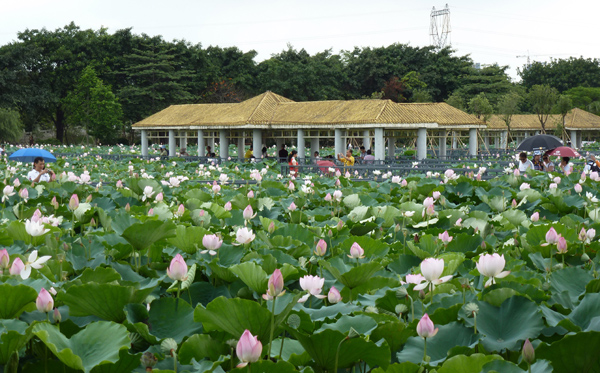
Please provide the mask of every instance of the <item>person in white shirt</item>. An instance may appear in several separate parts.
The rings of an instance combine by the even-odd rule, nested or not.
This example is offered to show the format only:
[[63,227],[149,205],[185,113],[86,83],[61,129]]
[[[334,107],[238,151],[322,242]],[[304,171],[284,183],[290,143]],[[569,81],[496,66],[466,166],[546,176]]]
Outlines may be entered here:
[[562,157],[559,167],[565,175],[567,175],[571,173],[573,168],[571,163],[570,162],[570,157]]
[[33,169],[27,174],[27,179],[33,182],[33,183],[54,181],[56,177],[55,173],[51,170],[45,168],[45,160],[41,157],[36,157],[34,160]]
[[529,169],[534,169],[534,165],[531,161],[527,159],[527,153],[525,152],[521,152],[519,156],[520,160],[518,166],[518,168],[520,172],[524,172],[528,170]]

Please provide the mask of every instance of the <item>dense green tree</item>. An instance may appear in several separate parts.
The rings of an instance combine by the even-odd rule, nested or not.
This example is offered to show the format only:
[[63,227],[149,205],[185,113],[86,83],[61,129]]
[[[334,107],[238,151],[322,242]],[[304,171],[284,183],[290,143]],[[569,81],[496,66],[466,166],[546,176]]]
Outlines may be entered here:
[[481,93],[469,100],[469,111],[475,115],[479,119],[483,120],[485,123],[493,113],[493,108],[486,96],[485,93]]
[[558,91],[554,88],[547,85],[534,85],[529,91],[528,96],[528,100],[531,105],[532,109],[538,117],[542,128],[542,133],[546,133],[545,125],[550,114],[558,98]]
[[564,95],[568,96],[572,101],[573,106],[581,109],[590,111],[596,113],[597,115],[598,111],[593,109],[600,104],[600,87],[576,87],[568,90],[564,92]]
[[507,127],[507,135],[510,143],[511,135],[511,129],[510,124],[511,124],[513,115],[519,113],[519,107],[522,101],[523,101],[523,97],[514,91],[506,94],[500,97],[497,107],[497,112],[506,125]]
[[18,111],[9,109],[0,108],[0,143],[7,142],[11,143],[19,141],[23,137],[24,133],[24,128],[19,115]]
[[122,114],[121,106],[109,87],[105,85],[97,76],[93,68],[89,65],[83,71],[75,86],[74,90],[69,93],[63,102],[67,116],[67,122],[76,125],[85,127],[86,134],[90,134],[104,144],[114,144],[119,137],[122,126],[121,120]]
[[596,59],[586,59],[582,57],[577,58],[571,57],[568,59],[553,59],[548,63],[535,62],[518,70],[518,74],[522,77],[522,84],[527,88],[531,88],[535,85],[547,85],[556,89],[561,93],[575,87],[600,87],[600,60]]
[[328,50],[311,56],[303,49],[298,51],[288,45],[288,49],[260,63],[257,68],[258,72],[256,80],[260,91],[270,90],[276,93],[296,101],[334,100],[347,98],[347,92],[345,88],[347,84],[347,79],[342,61],[338,55],[334,55]]
[[446,103],[460,110],[465,110],[466,108],[465,101],[463,96],[457,92],[455,92],[450,95],[446,101]]
[[499,66],[495,64],[478,69],[472,67],[468,69],[468,74],[462,77],[461,86],[454,92],[461,95],[468,102],[474,97],[484,92],[486,97],[493,106],[497,106],[501,97],[509,92],[513,89],[513,85],[510,80],[506,72],[509,66]]
[[563,141],[567,136],[565,126],[565,118],[568,113],[572,110],[573,104],[572,100],[569,96],[565,95],[560,95],[557,100],[555,105],[553,111],[561,115],[561,121],[557,127],[557,131],[556,132],[558,136],[563,138]]

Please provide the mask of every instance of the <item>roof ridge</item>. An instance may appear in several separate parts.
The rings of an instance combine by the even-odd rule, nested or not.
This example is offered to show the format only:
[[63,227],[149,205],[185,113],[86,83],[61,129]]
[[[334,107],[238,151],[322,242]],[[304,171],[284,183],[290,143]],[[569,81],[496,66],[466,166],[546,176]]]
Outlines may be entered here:
[[382,114],[383,112],[387,107],[388,103],[392,102],[391,100],[387,99],[385,101],[384,99],[384,104],[377,115],[375,116],[375,120],[378,120]]
[[270,91],[267,90],[264,94],[263,92],[263,97],[261,98],[259,102],[254,109],[247,119],[247,122],[249,122],[253,119],[252,118],[265,99],[267,98],[268,94]]

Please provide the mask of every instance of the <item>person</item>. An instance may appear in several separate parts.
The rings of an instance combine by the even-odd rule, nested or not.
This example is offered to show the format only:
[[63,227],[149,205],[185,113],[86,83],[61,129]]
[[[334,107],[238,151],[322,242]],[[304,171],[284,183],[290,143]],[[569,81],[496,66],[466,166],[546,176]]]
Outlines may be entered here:
[[160,156],[168,156],[168,152],[165,145],[161,145],[160,148]]
[[280,157],[280,162],[285,162],[285,161],[288,157],[289,154],[287,150],[286,149],[286,145],[282,143],[281,148],[278,153],[279,159]]
[[186,147],[181,147],[180,150],[180,156],[189,156],[189,154],[187,152]]
[[320,154],[319,151],[315,151],[313,154],[314,161],[316,162],[320,160],[321,160]]
[[532,161],[534,170],[541,171],[543,170],[543,163],[541,157],[541,151],[539,150],[535,150],[533,154],[534,154],[534,157]]
[[40,157],[35,157],[33,165],[33,169],[27,174],[27,179],[33,182],[33,183],[55,181],[56,177],[55,173],[51,170],[45,168],[45,162],[44,158]]
[[543,170],[547,172],[553,172],[555,171],[555,167],[553,162],[551,162],[549,156],[546,154],[544,154],[542,158],[543,164]]
[[592,153],[588,157],[588,161],[584,169],[586,171],[596,172],[600,173],[600,163]]
[[292,175],[296,175],[298,172],[298,167],[294,167],[292,166],[297,166],[298,164],[296,159],[297,151],[293,150],[288,156],[288,163],[291,176]]
[[365,147],[366,146],[360,146],[360,158],[364,160],[365,156],[366,158],[367,153]]
[[570,157],[562,157],[559,167],[566,176],[572,172],[572,164],[568,161],[570,161]]
[[520,160],[518,164],[518,168],[520,172],[524,172],[528,170],[529,169],[533,169],[534,167],[533,163],[529,160],[527,158],[527,153],[525,152],[521,152],[519,156]]
[[369,164],[373,164],[375,159],[375,158],[372,154],[371,148],[366,151],[366,155],[364,157],[364,163]]
[[34,143],[34,141],[33,134],[30,134],[29,141],[30,148],[31,147],[33,147]]
[[253,146],[251,145],[250,144],[250,148],[245,152],[244,157],[246,161],[249,161],[253,156]]
[[206,156],[209,157],[215,157],[215,153],[212,152],[212,150],[211,146],[206,146]]
[[267,158],[268,154],[267,153],[267,149],[266,145],[264,145],[261,150],[262,156],[262,158]]
[[338,160],[342,162],[344,165],[345,166],[352,166],[355,164],[355,160],[352,154],[352,150],[350,149],[348,149],[345,157],[340,153],[338,155]]

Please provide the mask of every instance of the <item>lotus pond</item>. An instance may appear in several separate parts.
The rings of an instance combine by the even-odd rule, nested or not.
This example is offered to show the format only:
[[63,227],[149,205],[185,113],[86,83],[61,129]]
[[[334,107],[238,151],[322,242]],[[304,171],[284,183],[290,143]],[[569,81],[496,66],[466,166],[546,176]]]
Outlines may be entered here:
[[6,372],[337,372],[528,372],[600,372],[600,281],[597,277],[600,177],[596,174],[513,173],[488,181],[449,172],[436,178],[419,175],[405,179],[383,172],[372,181],[314,175],[296,179],[281,175],[275,163],[209,165],[152,159],[116,162],[85,154],[48,165],[58,174],[57,182],[32,185],[24,179],[31,165],[1,160],[0,270],[0,364]]

